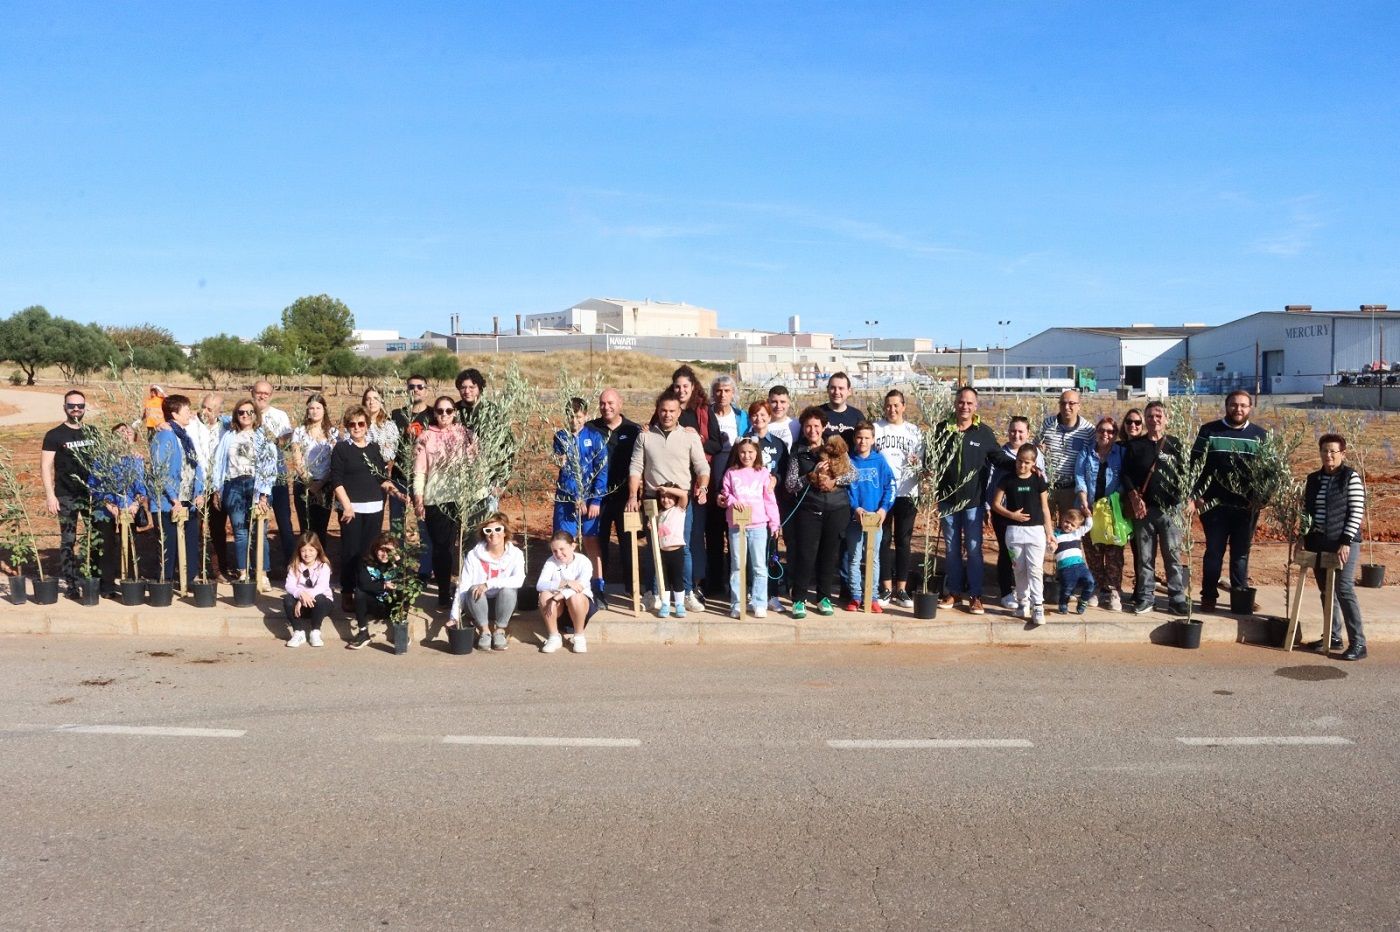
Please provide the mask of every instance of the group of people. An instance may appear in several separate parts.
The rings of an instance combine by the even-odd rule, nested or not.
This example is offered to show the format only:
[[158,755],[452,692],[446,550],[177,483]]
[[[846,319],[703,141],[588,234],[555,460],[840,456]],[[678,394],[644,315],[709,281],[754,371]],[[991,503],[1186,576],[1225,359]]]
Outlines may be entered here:
[[[944,585],[940,605],[983,615],[985,524],[998,541],[997,580],[1001,606],[1036,626],[1044,623],[1045,561],[1051,559],[1059,586],[1058,609],[1153,611],[1159,553],[1172,615],[1188,612],[1179,509],[1198,509],[1206,540],[1199,607],[1214,610],[1228,549],[1230,590],[1245,590],[1257,514],[1231,477],[1265,440],[1246,391],[1229,394],[1223,417],[1202,427],[1189,450],[1169,431],[1167,407],[1158,401],[1092,422],[1081,416],[1078,392],[1064,392],[1057,413],[1038,425],[1012,416],[1003,442],[980,417],[976,388],[958,388],[947,420],[924,427],[907,420],[905,394],[891,389],[874,419],[851,403],[851,381],[843,372],[829,376],[826,403],[795,410],[783,385],[741,408],[734,379],[723,374],[706,386],[690,366],[679,366],[642,424],[625,417],[621,393],[604,389],[591,419],[589,402],[574,397],[551,448],[558,466],[549,557],[536,578],[549,653],[571,636],[574,651],[587,650],[583,627],[607,598],[603,580],[615,573],[630,580],[633,549],[623,532],[630,512],[646,511],[660,566],[644,546],[639,569],[648,610],[664,617],[705,610],[707,597],[726,605],[731,617],[859,611],[911,606],[912,536],[920,508],[939,522]],[[509,477],[509,459],[475,474],[465,501],[461,470],[480,455],[479,435],[499,414],[484,397],[486,378],[470,367],[456,377],[458,396],[429,399],[426,378],[409,376],[406,405],[391,411],[372,388],[335,423],[321,394],[308,396],[299,423],[271,404],[272,385],[260,381],[226,414],[217,392],[193,402],[155,387],[144,411],[153,470],[141,467],[133,426],[114,427],[128,454],[95,462],[82,391],[64,396],[65,422],[45,435],[41,467],[48,509],[59,518],[62,576],[74,584],[76,525],[90,513],[102,543],[102,586],[110,592],[117,572],[109,543],[122,513],[148,508],[167,523],[165,569],[173,577],[176,534],[185,533],[187,553],[198,553],[197,511],[207,516],[213,569],[231,580],[248,577],[251,553],[261,548],[265,575],[274,555],[253,539],[269,517],[276,524],[292,646],[317,645],[339,582],[342,610],[357,617],[351,648],[369,643],[369,620],[387,617],[406,573],[432,583],[450,625],[474,625],[478,647],[503,650],[527,567],[498,498]],[[1333,650],[1346,629],[1348,660],[1366,656],[1354,585],[1364,493],[1359,475],[1345,465],[1346,439],[1330,433],[1320,439],[1321,468],[1307,479],[1305,507],[1315,520],[1307,546],[1340,557]],[[422,554],[416,566],[404,564],[405,519],[417,525]],[[339,566],[332,570],[324,547],[332,513],[339,527]],[[1183,489],[1178,466],[1187,457],[1204,461],[1197,484]],[[1124,595],[1126,549],[1133,553],[1134,586]],[[864,568],[866,543],[874,549],[868,576]]]

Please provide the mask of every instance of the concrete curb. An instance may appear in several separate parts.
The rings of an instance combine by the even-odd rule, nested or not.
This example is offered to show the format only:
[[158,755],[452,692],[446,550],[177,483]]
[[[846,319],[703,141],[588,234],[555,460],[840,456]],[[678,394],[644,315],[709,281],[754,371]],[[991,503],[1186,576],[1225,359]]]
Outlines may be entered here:
[[[880,645],[933,644],[986,645],[1146,643],[1171,643],[1170,616],[1158,612],[1141,616],[1091,609],[1084,615],[1048,613],[1046,625],[1033,629],[996,607],[977,617],[958,610],[942,610],[935,620],[917,620],[908,612],[893,608],[878,617],[839,611],[831,617],[811,616],[799,622],[773,612],[763,619],[735,620],[717,612],[691,613],[684,619],[633,618],[629,613],[602,610],[589,623],[589,638],[600,644],[823,644]],[[284,638],[288,633],[277,594],[263,596],[254,608],[236,608],[223,599],[212,609],[199,609],[180,601],[168,608],[126,607],[109,600],[87,608],[65,599],[52,606],[0,604],[0,635],[41,635]],[[1392,590],[1367,590],[1362,597],[1367,639],[1375,642],[1400,641],[1400,612],[1394,611]],[[1260,616],[1204,615],[1203,642],[1266,642],[1266,624]],[[528,644],[543,641],[542,626],[535,612],[521,612],[510,627],[516,639]],[[441,617],[412,619],[413,640],[445,639]],[[1304,608],[1303,639],[1314,640],[1320,634],[1321,619],[1314,593]],[[344,639],[351,633],[347,618],[337,611],[329,622]],[[1281,613],[1281,594],[1273,607],[1263,593],[1264,610]]]

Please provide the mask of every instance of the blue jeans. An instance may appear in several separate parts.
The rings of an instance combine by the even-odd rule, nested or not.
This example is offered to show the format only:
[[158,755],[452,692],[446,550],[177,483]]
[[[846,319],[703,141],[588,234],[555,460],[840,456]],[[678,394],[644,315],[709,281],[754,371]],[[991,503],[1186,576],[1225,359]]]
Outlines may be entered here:
[[285,477],[279,477],[280,481],[274,484],[272,493],[269,497],[277,530],[283,565],[290,566],[292,561],[296,538],[293,532],[290,491]]
[[[1363,629],[1361,611],[1355,592],[1355,578],[1360,555],[1360,542],[1352,543],[1347,563],[1336,572],[1331,637],[1340,641],[1344,625],[1348,636],[1348,646],[1365,648],[1366,642]],[[1320,599],[1325,600],[1325,572],[1320,566],[1314,569],[1314,578],[1318,585]]]
[[[865,548],[864,532],[858,518],[853,514],[852,521],[845,531],[845,540],[847,560],[843,569],[843,579],[850,592],[851,601],[858,603],[863,603],[862,565]],[[871,584],[872,592],[878,594],[878,582],[880,578],[880,557],[883,528],[878,528],[873,533],[872,541],[874,556]]]
[[1059,600],[1059,606],[1063,608],[1067,606],[1072,596],[1077,596],[1086,599],[1096,590],[1096,582],[1086,563],[1078,563],[1057,568],[1058,580],[1060,589]]
[[752,579],[749,600],[751,606],[765,606],[768,598],[768,580],[766,568],[769,539],[768,530],[766,526],[751,526],[744,530],[734,527],[728,528],[728,541],[731,569],[729,580],[731,610],[742,609],[737,600],[741,574],[746,568],[739,566],[737,559],[740,534],[745,535],[747,544],[747,569]]
[[981,598],[983,583],[982,529],[985,513],[985,505],[979,504],[965,510],[942,516],[940,520],[947,563],[945,591],[948,595]]
[[[233,528],[235,558],[234,565],[240,574],[247,572],[249,559],[250,516],[251,510],[257,499],[252,477],[241,477],[226,481],[221,495],[223,508]],[[263,562],[264,573],[270,569],[270,554],[267,547],[264,533]]]

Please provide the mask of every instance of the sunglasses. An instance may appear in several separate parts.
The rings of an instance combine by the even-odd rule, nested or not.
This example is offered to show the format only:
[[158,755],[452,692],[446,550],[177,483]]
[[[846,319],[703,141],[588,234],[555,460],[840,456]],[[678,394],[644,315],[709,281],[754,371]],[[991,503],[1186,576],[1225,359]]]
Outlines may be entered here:
[[1112,435],[1117,433],[1115,428],[1099,428],[1097,433],[1108,435]]
[[439,415],[451,415],[456,413],[455,408],[435,408],[435,413]]
[[358,420],[349,422],[348,427],[352,429],[359,427],[360,428],[367,427],[367,422],[362,420]]
[[239,410],[234,412],[235,416],[242,417],[252,417],[254,413],[252,410]]
[[482,534],[500,534],[504,532],[504,528],[502,526],[486,527],[482,529]]
[[426,384],[415,384],[411,383],[407,385],[407,389],[411,391],[421,391],[426,389]]
[[1140,426],[1144,423],[1142,420],[1130,419],[1123,422],[1125,426]]
[[65,403],[64,405],[65,409],[82,410],[86,408],[86,403]]

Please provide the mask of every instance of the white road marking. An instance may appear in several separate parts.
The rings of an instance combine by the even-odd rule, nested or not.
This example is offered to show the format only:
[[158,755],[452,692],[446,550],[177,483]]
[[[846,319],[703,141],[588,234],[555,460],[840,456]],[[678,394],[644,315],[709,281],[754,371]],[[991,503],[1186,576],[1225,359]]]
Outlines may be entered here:
[[150,726],[94,725],[62,725],[53,727],[54,732],[84,734],[177,737],[239,738],[246,735],[246,730]]
[[860,740],[827,740],[826,745],[834,749],[987,749],[1010,748],[1030,748],[1035,747],[1031,741],[1024,739],[864,739]]
[[1253,737],[1178,737],[1177,741],[1185,745],[1195,747],[1273,746],[1345,746],[1355,744],[1351,739],[1338,736],[1257,736]]
[[614,748],[640,747],[641,741],[637,739],[544,737],[518,736],[488,736],[450,735],[442,738],[440,743],[485,746],[583,747]]

